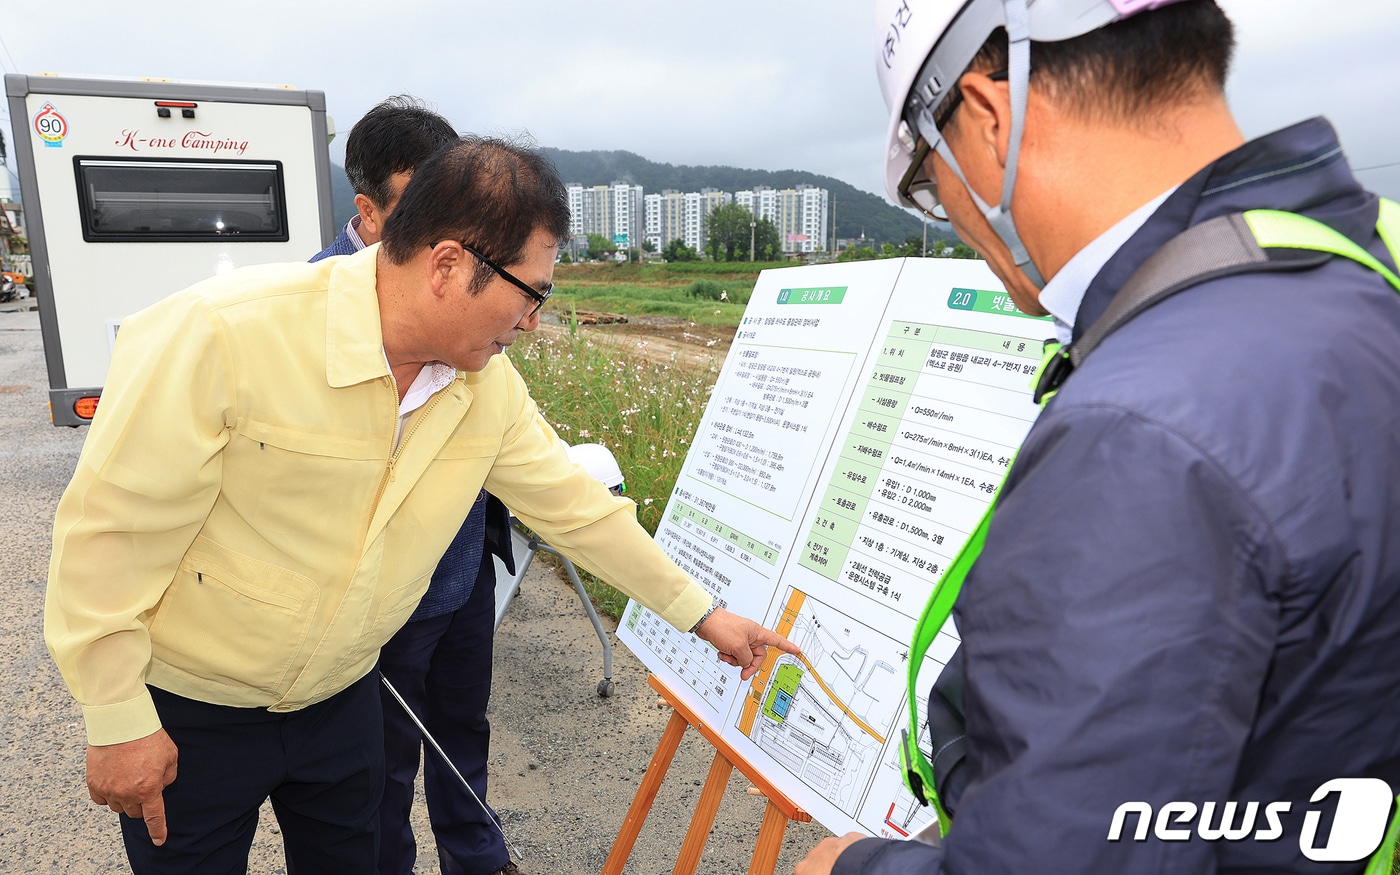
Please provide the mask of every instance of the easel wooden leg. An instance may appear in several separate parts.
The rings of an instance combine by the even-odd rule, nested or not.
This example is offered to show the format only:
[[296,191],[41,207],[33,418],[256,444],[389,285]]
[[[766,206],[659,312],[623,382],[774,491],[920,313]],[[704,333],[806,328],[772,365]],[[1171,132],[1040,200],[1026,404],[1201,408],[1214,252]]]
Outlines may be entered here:
[[748,875],[773,875],[788,821],[787,817],[771,799],[767,804]]
[[693,875],[696,871],[713,822],[734,766],[721,753],[717,752],[698,801],[697,806],[672,875]]
[[811,816],[782,795],[760,772],[742,758],[727,742],[656,677],[652,674],[647,681],[674,710],[669,722],[602,870],[600,875],[621,875],[687,726],[694,726],[715,749],[716,754],[698,802],[674,869],[674,875],[694,875],[732,772],[736,768],[755,785],[768,801],[748,875],[773,875],[788,821],[811,822]]
[[608,857],[601,871],[602,875],[621,875],[688,725],[685,716],[674,710],[622,825]]

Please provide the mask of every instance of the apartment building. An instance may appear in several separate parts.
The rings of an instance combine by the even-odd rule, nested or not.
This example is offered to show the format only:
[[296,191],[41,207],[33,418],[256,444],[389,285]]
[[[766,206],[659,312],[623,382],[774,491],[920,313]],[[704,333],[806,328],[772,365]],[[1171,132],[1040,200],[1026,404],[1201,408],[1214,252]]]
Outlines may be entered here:
[[677,238],[699,253],[707,246],[707,218],[714,209],[733,202],[750,211],[756,218],[769,220],[776,224],[784,253],[809,253],[827,250],[829,223],[829,191],[806,183],[781,191],[765,185],[732,193],[713,188],[684,193],[669,188],[658,194],[645,195],[641,186],[622,182],[588,187],[577,183],[567,184],[571,214],[571,234],[576,237],[600,233],[622,246],[635,247],[648,240],[657,252]]
[[674,239],[684,239],[685,204],[683,193],[673,189],[668,189],[659,194],[649,194],[644,197],[645,212],[644,239],[653,243],[654,251],[659,252]]
[[797,249],[789,250],[807,253],[827,250],[829,192],[825,189],[809,185],[798,185],[799,196],[802,219],[801,244]]
[[801,183],[794,189],[785,189],[777,192],[778,208],[777,224],[784,253],[825,251],[827,247],[829,196],[828,190]]
[[566,190],[570,211],[570,236],[585,237],[592,234],[600,235],[624,248],[639,245],[642,239],[644,214],[644,192],[642,186],[616,181],[608,185],[584,186],[578,183],[566,183]]
[[736,192],[734,198],[735,203],[745,207],[757,219],[766,218],[778,225],[779,219],[779,204],[778,191],[768,186],[757,186],[753,189]]
[[602,232],[619,247],[624,249],[640,247],[644,236],[644,196],[643,186],[614,181],[609,188],[611,220],[610,231]]
[[684,211],[683,238],[685,245],[699,252],[704,251],[708,238],[706,220],[711,212],[720,206],[733,202],[733,194],[708,187],[696,192],[683,194]]

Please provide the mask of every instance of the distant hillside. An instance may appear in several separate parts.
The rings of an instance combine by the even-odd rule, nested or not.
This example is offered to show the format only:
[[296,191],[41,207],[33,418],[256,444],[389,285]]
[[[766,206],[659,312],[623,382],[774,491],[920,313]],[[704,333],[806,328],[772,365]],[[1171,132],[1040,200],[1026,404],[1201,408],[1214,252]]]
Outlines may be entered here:
[[883,199],[832,177],[799,170],[768,171],[719,166],[676,165],[654,162],[628,151],[571,151],[546,147],[543,151],[549,156],[565,181],[596,185],[619,181],[642,185],[646,193],[659,193],[666,188],[688,192],[710,187],[730,192],[766,185],[779,189],[791,188],[804,183],[827,189],[835,203],[836,237],[857,238],[861,233],[878,242],[902,242],[910,235],[920,235],[922,230],[919,220],[908,213],[885,203]]
[[[778,189],[791,188],[804,183],[826,188],[835,202],[837,237],[854,238],[863,233],[875,242],[901,243],[910,235],[922,235],[920,221],[908,213],[885,203],[883,199],[832,177],[796,170],[774,171],[751,170],[724,166],[691,166],[652,162],[636,154],[624,151],[590,151],[584,152],[544,148],[565,181],[593,185],[622,181],[642,185],[646,193],[659,193],[666,188],[687,192],[711,187],[731,192],[765,184]],[[332,162],[331,169],[334,213],[338,230],[354,214],[353,193],[341,166]],[[929,231],[930,239],[956,239],[949,225],[934,225]]]
[[338,233],[355,213],[354,198],[354,191],[347,179],[343,166],[331,161],[331,180],[332,202],[336,233]]

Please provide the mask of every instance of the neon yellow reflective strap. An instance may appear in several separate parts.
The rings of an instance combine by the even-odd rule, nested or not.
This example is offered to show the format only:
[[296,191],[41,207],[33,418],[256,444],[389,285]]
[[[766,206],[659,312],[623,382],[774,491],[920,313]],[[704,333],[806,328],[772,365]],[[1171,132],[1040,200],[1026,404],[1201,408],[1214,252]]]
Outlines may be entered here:
[[[1398,291],[1400,291],[1400,278],[1353,241],[1319,222],[1292,213],[1258,210],[1246,212],[1244,216],[1260,246],[1309,249],[1323,251],[1352,259],[1382,275]],[[1380,846],[1369,860],[1363,875],[1390,875],[1400,839],[1400,797],[1397,797],[1397,807]],[[1378,234],[1396,261],[1400,265],[1400,204],[1381,198],[1377,226]]]
[[[1399,292],[1400,278],[1354,241],[1318,221],[1293,213],[1271,210],[1251,210],[1242,214],[1261,248],[1292,248],[1326,252],[1351,259],[1377,272]],[[1400,230],[1393,227],[1381,233],[1388,247],[1395,251],[1385,234]],[[1382,222],[1387,211],[1383,202]]]
[[1400,204],[1390,200],[1382,198],[1380,204],[1377,231],[1391,253],[1393,258],[1400,264]]
[[1391,821],[1380,846],[1370,859],[1363,875],[1390,875],[1395,856],[1397,842],[1400,838],[1400,795],[1396,799],[1397,806]]
[[[918,715],[917,680],[925,657],[933,641],[950,616],[966,577],[982,551],[998,497],[1006,478],[1002,481],[978,524],[953,560],[940,577],[916,625],[908,663],[908,690],[909,728],[903,737],[900,752],[905,784],[917,800],[933,806],[939,822],[940,834],[946,835],[951,822],[937,795],[932,765],[918,745],[919,719]],[[1007,470],[1008,476],[1014,461],[1014,457]]]
[[[1400,843],[1400,796],[1397,796],[1394,814],[1380,846],[1371,857],[1363,875],[1389,875],[1393,870],[1397,847]],[[1398,264],[1400,264],[1400,204],[1383,198],[1380,203],[1377,231]]]

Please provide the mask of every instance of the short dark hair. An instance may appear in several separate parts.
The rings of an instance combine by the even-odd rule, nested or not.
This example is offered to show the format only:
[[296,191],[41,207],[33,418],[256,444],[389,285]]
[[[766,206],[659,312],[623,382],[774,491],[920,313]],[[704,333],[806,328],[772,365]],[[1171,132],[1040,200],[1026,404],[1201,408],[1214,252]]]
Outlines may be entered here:
[[[1203,94],[1223,91],[1235,45],[1233,25],[1214,0],[1188,0],[1145,12],[1066,41],[1031,43],[1031,81],[1047,91],[1050,98],[1085,117],[1109,117],[1120,121]],[[1008,63],[1008,41],[1005,29],[999,28],[991,35],[969,67],[970,71],[987,72],[1006,70]]]
[[[465,136],[441,150],[418,167],[383,229],[381,247],[393,264],[406,264],[415,254],[444,240],[464,241],[493,262],[505,266],[517,264],[526,258],[525,246],[535,231],[542,230],[561,243],[568,236],[570,215],[566,190],[554,166],[541,152],[523,143],[496,138]],[[471,291],[479,291],[490,279],[491,271],[479,262],[474,270]]]
[[409,95],[394,95],[371,108],[351,129],[346,142],[345,172],[356,194],[364,194],[380,209],[387,207],[394,196],[390,181],[394,173],[412,171],[441,147],[457,139],[457,133],[446,119],[426,107],[423,102]]

